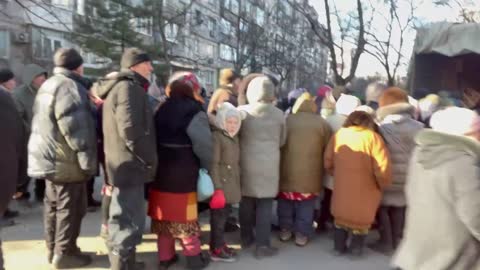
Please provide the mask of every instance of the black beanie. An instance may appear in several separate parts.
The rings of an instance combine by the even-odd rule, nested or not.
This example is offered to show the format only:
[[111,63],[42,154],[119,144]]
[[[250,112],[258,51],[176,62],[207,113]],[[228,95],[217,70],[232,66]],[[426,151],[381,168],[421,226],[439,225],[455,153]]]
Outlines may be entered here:
[[10,69],[4,68],[5,69],[0,69],[0,84],[4,83],[14,78],[14,74],[13,73]]
[[122,56],[121,63],[121,68],[127,69],[133,66],[143,62],[151,61],[151,59],[148,54],[144,51],[138,48],[129,48],[125,50]]
[[55,52],[54,57],[54,65],[57,67],[63,67],[69,70],[74,70],[81,66],[83,63],[83,59],[81,55],[75,49],[71,48],[60,48]]

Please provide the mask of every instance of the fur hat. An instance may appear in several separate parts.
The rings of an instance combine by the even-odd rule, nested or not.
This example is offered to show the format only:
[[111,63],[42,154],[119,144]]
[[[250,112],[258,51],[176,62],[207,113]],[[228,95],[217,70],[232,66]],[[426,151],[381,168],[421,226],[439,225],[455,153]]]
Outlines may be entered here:
[[76,50],[72,48],[60,48],[55,52],[54,57],[54,65],[57,67],[61,67],[65,68],[69,70],[74,70],[81,66],[83,63],[83,59],[79,52]]
[[4,83],[14,78],[14,74],[13,73],[10,69],[4,68],[5,69],[0,69],[0,84]]
[[397,87],[392,87],[388,88],[380,94],[378,101],[379,105],[379,107],[382,107],[398,103],[407,103],[409,102],[408,93],[402,89],[401,89]]
[[141,63],[144,62],[148,62],[152,61],[148,54],[144,51],[138,48],[132,47],[134,48],[129,48],[125,50],[122,56],[121,63],[121,68],[126,69]]
[[342,94],[341,94],[335,106],[336,112],[338,114],[349,116],[353,111],[354,113],[355,109],[361,105],[361,100],[356,97],[352,95]]
[[468,109],[456,107],[448,107],[448,108],[435,112],[432,116],[430,120],[430,125],[433,130],[454,135],[465,135],[470,134],[474,132],[480,131],[480,118],[478,114],[474,111]]
[[254,79],[249,83],[247,90],[247,99],[250,104],[261,103],[272,103],[275,99],[275,87],[272,81],[266,76],[262,76]]
[[229,68],[225,68],[220,71],[219,80],[219,85],[221,86],[225,86],[229,84],[232,84],[236,79],[240,79],[241,78],[239,74],[234,71],[233,69]]

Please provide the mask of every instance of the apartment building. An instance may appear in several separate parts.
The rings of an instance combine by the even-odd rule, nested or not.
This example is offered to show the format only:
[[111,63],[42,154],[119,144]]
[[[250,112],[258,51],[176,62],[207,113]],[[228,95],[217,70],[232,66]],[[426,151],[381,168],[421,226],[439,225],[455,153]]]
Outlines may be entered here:
[[[163,59],[156,59],[155,63],[170,65],[169,72],[180,70],[191,70],[197,73],[206,89],[211,92],[217,87],[219,69],[227,67],[235,68],[243,73],[256,72],[268,72],[281,79],[284,92],[296,87],[304,87],[314,90],[326,79],[328,52],[309,30],[307,21],[284,0],[162,0],[163,10],[165,18],[175,18],[166,22],[163,30],[168,46],[168,63]],[[21,72],[24,65],[32,62],[40,64],[48,68],[52,67],[52,55],[57,48],[66,46],[79,48],[84,56],[87,75],[100,76],[113,66],[111,60],[83,50],[81,45],[72,41],[71,34],[75,31],[77,19],[92,11],[87,0],[67,0],[19,1],[29,9],[28,13],[13,0],[0,0],[0,5],[5,12],[0,13],[0,66],[8,66],[17,72]],[[152,23],[154,18],[136,18],[130,23],[146,43],[154,46],[162,40],[159,32]],[[273,55],[283,59],[274,63],[268,59]],[[143,0],[131,0],[133,5],[141,5]],[[297,2],[308,6],[308,0],[296,0]],[[14,14],[9,17],[4,14]]]

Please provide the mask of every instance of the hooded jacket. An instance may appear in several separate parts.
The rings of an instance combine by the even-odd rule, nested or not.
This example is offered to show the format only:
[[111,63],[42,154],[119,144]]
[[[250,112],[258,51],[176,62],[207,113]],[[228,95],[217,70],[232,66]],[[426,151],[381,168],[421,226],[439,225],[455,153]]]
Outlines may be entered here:
[[210,100],[208,107],[208,111],[209,115],[211,113],[215,114],[218,106],[225,102],[227,102],[235,106],[239,105],[238,104],[238,97],[233,88],[234,88],[232,84],[226,84],[228,85],[223,85],[215,91]]
[[292,113],[288,116],[286,121],[287,133],[287,139],[286,144],[282,147],[281,158],[281,167],[280,190],[282,192],[319,193],[322,188],[322,180],[324,172],[323,165],[323,155],[331,135],[331,130],[326,121],[318,114],[316,114],[317,108],[313,98],[310,94],[306,93],[300,96],[293,107]]
[[423,130],[416,138],[417,145],[411,158],[406,187],[407,208],[405,229],[403,239],[393,260],[395,266],[407,270],[413,269],[418,270],[444,269],[453,270],[480,269],[480,144],[472,139],[466,137],[451,135],[430,130]]
[[[213,156],[211,170],[210,172],[215,188],[223,190],[227,203],[230,204],[239,203],[241,199],[240,168],[240,147],[238,135],[241,125],[243,114],[237,110],[234,106],[229,103],[224,103],[217,111],[216,120],[218,128],[214,128],[213,133]],[[233,117],[237,118],[239,124],[235,134],[228,134],[225,128],[225,123],[228,117]]]
[[265,75],[254,79],[250,82],[247,92],[247,99],[249,104],[239,107],[239,110],[245,111],[247,115],[246,119],[242,123],[243,126],[240,132],[241,158],[241,173],[242,195],[255,198],[273,198],[277,196],[279,189],[280,167],[280,149],[284,144],[286,140],[286,132],[285,119],[282,111],[275,107],[272,103],[275,97],[273,84]]
[[117,187],[125,187],[142,185],[153,180],[157,166],[157,158],[155,136],[155,131],[153,123],[153,113],[146,92],[147,80],[132,71],[126,70],[101,80],[96,88],[96,95],[104,100],[102,110],[103,116],[102,116],[104,140],[105,161],[110,184]]
[[30,177],[49,180],[53,182],[64,183],[81,182],[90,179],[97,171],[97,144],[94,108],[88,97],[87,90],[90,86],[89,81],[67,69],[56,67],[53,76],[46,81],[38,91],[33,110],[32,130],[28,145],[28,173]]
[[418,132],[422,130],[425,125],[413,119],[415,112],[415,108],[411,105],[407,103],[397,103],[388,106],[380,107],[377,111],[377,117],[380,122],[379,127],[383,138],[384,138],[391,157],[393,177],[392,185],[385,188],[382,201],[382,205],[388,206],[405,207],[406,203],[404,188],[408,166],[415,144],[414,139]]
[[43,68],[35,64],[30,64],[25,67],[22,80],[23,84],[13,90],[13,97],[15,101],[17,109],[18,110],[26,128],[28,133],[30,133],[31,123],[33,116],[33,107],[36,95],[38,90],[32,85],[32,81],[38,76],[43,74],[47,75],[47,71]]

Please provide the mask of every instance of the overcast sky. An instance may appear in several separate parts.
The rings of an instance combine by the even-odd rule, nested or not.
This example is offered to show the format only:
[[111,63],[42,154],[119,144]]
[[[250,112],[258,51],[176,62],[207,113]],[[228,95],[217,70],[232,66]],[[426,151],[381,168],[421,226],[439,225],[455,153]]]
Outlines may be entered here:
[[[449,21],[455,21],[459,12],[459,8],[455,6],[453,8],[445,7],[435,7],[431,0],[415,0],[418,7],[416,11],[416,17],[420,19],[424,23],[428,22]],[[357,76],[362,76],[373,75],[376,71],[385,74],[383,67],[379,64],[377,60],[368,54],[362,54],[357,72]],[[405,45],[404,54],[410,58],[416,33],[412,29],[405,37]],[[340,11],[348,11],[356,8],[355,0],[334,0],[337,7]],[[316,9],[320,16],[320,21],[325,25],[324,0],[310,0],[310,2]],[[408,9],[400,9],[400,16],[404,18],[408,17]],[[401,75],[406,75],[407,65],[405,65],[399,70]],[[480,10],[480,0],[474,0],[471,5],[475,5]]]

